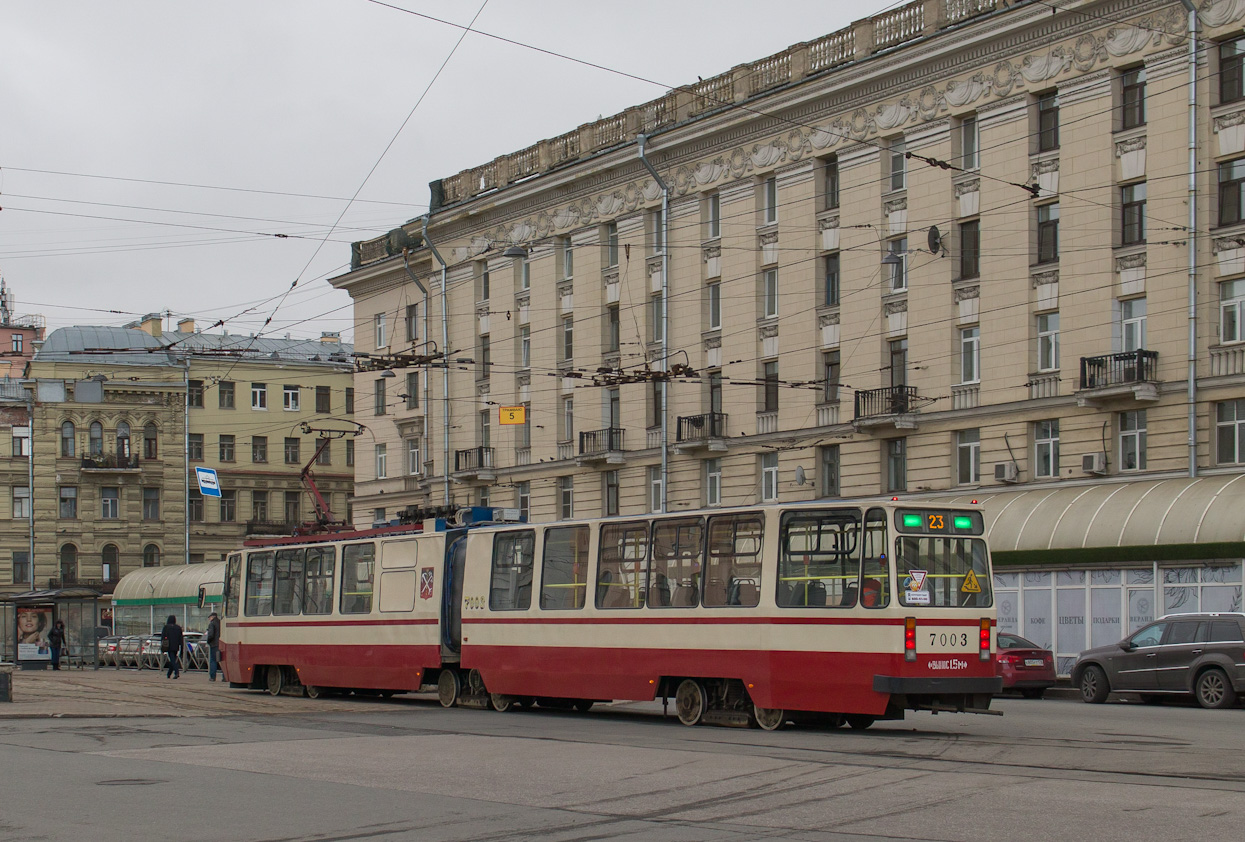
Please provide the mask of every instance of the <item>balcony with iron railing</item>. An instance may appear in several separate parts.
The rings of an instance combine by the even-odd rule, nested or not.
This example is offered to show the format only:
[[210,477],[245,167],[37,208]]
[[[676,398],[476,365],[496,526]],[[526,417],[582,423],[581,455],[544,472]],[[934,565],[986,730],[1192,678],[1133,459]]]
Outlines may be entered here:
[[582,465],[600,462],[611,465],[624,464],[624,429],[617,427],[608,427],[599,430],[581,431],[578,436],[578,453],[577,462]]
[[1158,400],[1158,351],[1139,350],[1081,358],[1079,389],[1075,392],[1078,406],[1090,406],[1117,400],[1126,400],[1149,402]]
[[496,479],[496,470],[495,451],[493,447],[480,446],[472,448],[464,449],[455,451],[454,468],[454,478],[462,480],[470,480],[491,481]]
[[728,415],[722,412],[708,412],[697,415],[676,417],[676,448],[678,452],[688,452],[703,448],[712,451],[723,451],[727,449],[725,441]]
[[82,471],[117,472],[139,470],[139,461],[137,455],[124,456],[113,454],[93,454],[83,456],[81,460]]
[[915,417],[919,402],[917,389],[913,386],[894,386],[868,390],[857,390],[854,397],[854,426],[859,428],[878,427],[893,427],[897,429],[915,429],[917,425]]
[[293,535],[298,525],[296,522],[261,520],[247,520],[246,525],[246,536],[284,536]]

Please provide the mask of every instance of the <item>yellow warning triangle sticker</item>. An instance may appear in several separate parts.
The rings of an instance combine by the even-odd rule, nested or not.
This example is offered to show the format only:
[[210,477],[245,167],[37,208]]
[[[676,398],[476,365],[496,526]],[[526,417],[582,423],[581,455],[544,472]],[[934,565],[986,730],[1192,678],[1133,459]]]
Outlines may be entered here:
[[981,586],[974,572],[970,570],[965,578],[961,588],[961,592],[968,593],[981,593]]

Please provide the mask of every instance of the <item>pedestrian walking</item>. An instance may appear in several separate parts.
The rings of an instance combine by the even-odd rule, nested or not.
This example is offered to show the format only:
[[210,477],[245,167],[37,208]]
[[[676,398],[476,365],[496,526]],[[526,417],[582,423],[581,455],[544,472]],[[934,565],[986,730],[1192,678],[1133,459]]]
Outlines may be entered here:
[[49,633],[47,638],[50,649],[52,668],[54,670],[59,670],[62,650],[67,642],[64,622],[58,619]]
[[169,615],[161,633],[161,641],[162,651],[168,654],[168,667],[165,678],[180,678],[181,654],[184,644],[183,628],[177,624],[175,615]]
[[209,663],[209,680],[215,683],[218,667],[220,632],[220,622],[217,612],[212,612],[209,616],[207,628],[204,639],[208,647]]

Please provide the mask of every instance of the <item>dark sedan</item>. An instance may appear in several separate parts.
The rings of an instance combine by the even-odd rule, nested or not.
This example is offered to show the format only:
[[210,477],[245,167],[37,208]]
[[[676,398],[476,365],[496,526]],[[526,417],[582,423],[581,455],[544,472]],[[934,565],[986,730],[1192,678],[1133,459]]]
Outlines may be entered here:
[[1047,688],[1056,684],[1056,674],[1053,651],[1041,648],[1033,642],[1014,634],[1000,632],[997,636],[998,653],[996,661],[998,676],[1003,678],[1003,691],[1017,691],[1026,698],[1040,699]]

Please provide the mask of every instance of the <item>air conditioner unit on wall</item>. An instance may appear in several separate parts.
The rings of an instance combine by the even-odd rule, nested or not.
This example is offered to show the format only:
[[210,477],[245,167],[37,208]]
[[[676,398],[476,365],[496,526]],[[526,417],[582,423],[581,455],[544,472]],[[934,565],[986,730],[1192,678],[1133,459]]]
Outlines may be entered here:
[[1106,471],[1106,452],[1085,453],[1082,457],[1082,471],[1086,473],[1099,474],[1104,474]]
[[1011,483],[1017,482],[1019,478],[1019,472],[1017,464],[1012,461],[1007,463],[999,463],[994,466],[994,474],[996,481]]

